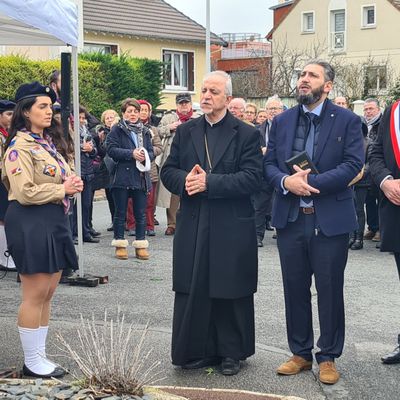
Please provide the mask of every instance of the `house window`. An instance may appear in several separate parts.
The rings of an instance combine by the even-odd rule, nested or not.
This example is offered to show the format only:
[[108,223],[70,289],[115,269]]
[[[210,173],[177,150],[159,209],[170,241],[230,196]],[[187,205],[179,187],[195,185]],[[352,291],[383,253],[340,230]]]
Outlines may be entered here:
[[346,40],[345,33],[346,25],[345,10],[336,10],[331,12],[331,49],[335,51],[343,51],[345,48],[345,38]]
[[163,50],[164,74],[165,89],[176,90],[183,90],[194,91],[194,52],[181,52],[170,50]]
[[370,66],[366,67],[365,76],[365,86],[369,94],[376,94],[382,90],[387,89],[387,70],[386,66]]
[[368,6],[363,6],[362,9],[362,26],[365,27],[374,27],[376,24],[376,16],[375,5],[370,5]]
[[85,42],[84,45],[83,52],[98,52],[103,54],[107,54],[118,55],[118,45],[99,44],[95,43],[89,43]]
[[314,19],[314,12],[312,11],[308,12],[306,12],[302,13],[302,32],[305,33],[315,32]]

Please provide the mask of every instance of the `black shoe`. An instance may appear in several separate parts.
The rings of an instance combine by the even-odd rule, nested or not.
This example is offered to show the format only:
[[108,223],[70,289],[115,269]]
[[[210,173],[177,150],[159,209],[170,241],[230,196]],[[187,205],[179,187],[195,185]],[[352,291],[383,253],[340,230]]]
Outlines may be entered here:
[[158,225],[157,226],[159,225],[159,221],[154,217],[154,225]]
[[380,249],[381,245],[380,241],[379,243],[378,241],[375,247],[376,249]]
[[272,236],[272,239],[277,239],[277,235],[275,232]]
[[235,360],[231,358],[223,358],[221,364],[221,373],[224,375],[229,376],[236,375],[240,370],[240,362],[239,360]]
[[353,232],[349,234],[349,240],[348,247],[351,248],[351,247],[354,243],[356,239],[356,236],[354,232]]
[[351,250],[359,250],[363,248],[363,240],[357,239],[356,239],[350,247]]
[[60,367],[55,367],[55,368],[51,373],[47,374],[37,374],[32,371],[24,364],[23,367],[22,372],[24,376],[36,377],[39,378],[50,378],[54,377],[56,378],[64,376],[66,373],[66,371]]
[[73,241],[74,245],[78,245],[78,238],[73,238]]
[[92,237],[97,237],[101,236],[101,233],[97,231],[93,230],[90,230],[90,233]]
[[266,225],[266,230],[269,231],[274,231],[274,229],[271,225],[270,222],[267,222]]
[[382,363],[387,364],[395,364],[400,363],[400,334],[398,337],[398,341],[399,345],[396,347],[394,351],[382,357],[381,358]]
[[110,232],[114,230],[113,224],[111,224],[107,229],[108,232]]
[[199,359],[191,361],[187,363],[182,366],[182,369],[198,369],[213,366],[220,364],[222,358],[218,357],[208,357],[210,358]]
[[263,247],[263,243],[261,238],[257,238],[257,247]]
[[98,243],[101,241],[97,238],[94,238],[91,236],[88,237],[83,239],[83,242],[90,243]]

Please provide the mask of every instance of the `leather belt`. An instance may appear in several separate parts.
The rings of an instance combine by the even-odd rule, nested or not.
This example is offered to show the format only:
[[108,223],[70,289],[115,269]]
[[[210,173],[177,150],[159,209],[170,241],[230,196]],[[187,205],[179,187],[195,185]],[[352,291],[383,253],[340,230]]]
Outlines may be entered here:
[[302,213],[307,215],[314,214],[315,212],[315,208],[313,207],[300,207],[300,212],[302,212]]

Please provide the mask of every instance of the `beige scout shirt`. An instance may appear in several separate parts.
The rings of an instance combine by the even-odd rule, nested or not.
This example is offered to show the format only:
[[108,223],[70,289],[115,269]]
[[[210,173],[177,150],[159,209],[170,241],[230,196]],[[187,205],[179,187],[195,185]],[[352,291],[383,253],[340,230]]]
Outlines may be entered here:
[[[65,196],[65,191],[62,179],[61,168],[56,160],[39,144],[27,133],[19,131],[16,136],[12,141],[5,154],[3,165],[2,178],[5,185],[9,190],[8,197],[10,201],[15,200],[24,205],[40,205],[48,203],[56,203],[60,205]],[[71,174],[70,168],[60,154],[59,156],[63,159],[67,175]]]

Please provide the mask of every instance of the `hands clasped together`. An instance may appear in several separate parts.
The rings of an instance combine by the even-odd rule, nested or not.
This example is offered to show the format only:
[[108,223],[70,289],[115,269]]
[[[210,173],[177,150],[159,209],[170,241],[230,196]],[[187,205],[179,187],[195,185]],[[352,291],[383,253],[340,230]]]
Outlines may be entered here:
[[191,196],[198,193],[203,192],[207,190],[206,173],[200,166],[201,165],[196,164],[188,174],[186,177],[185,188],[189,196]]
[[292,175],[285,178],[283,184],[286,190],[294,194],[301,196],[310,196],[314,193],[316,194],[320,193],[320,191],[308,184],[308,176],[311,171],[310,169],[303,170],[295,164],[294,168],[296,172]]
[[84,185],[82,180],[79,176],[75,175],[69,175],[63,183],[65,191],[65,194],[70,196],[83,191],[83,189]]
[[383,183],[381,187],[382,190],[387,198],[394,204],[398,206],[400,206],[400,179],[386,179]]
[[138,161],[141,162],[145,161],[145,154],[143,146],[142,148],[138,148],[133,150],[133,158]]

